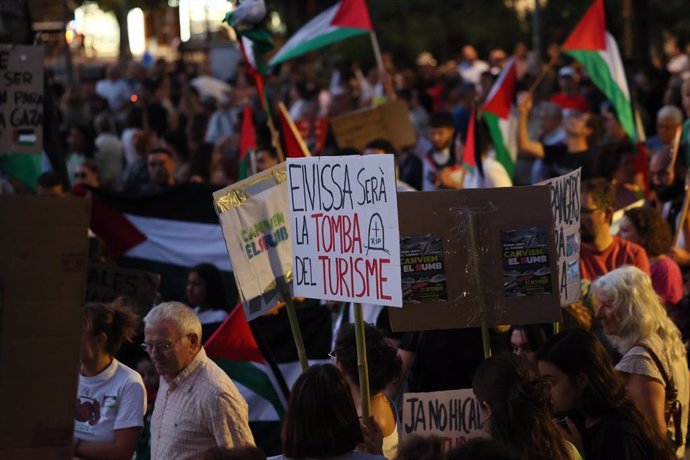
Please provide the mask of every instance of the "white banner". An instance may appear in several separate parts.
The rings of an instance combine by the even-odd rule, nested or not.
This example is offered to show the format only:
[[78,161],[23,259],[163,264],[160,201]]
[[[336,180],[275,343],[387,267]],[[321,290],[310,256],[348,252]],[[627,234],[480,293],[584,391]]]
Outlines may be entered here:
[[319,157],[288,159],[288,190],[291,221],[295,295],[312,298],[359,302],[380,305],[402,307],[399,236],[395,171],[393,155],[370,155],[364,156]]

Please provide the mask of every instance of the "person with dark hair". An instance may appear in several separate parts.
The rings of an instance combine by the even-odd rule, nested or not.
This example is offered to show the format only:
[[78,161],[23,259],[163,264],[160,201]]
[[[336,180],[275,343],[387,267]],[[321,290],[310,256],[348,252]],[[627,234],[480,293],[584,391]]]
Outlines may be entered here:
[[536,353],[546,342],[549,336],[544,325],[538,324],[533,324],[529,325],[525,325],[511,326],[508,332],[510,343],[513,353],[525,360],[529,367],[536,371],[537,365]]
[[604,178],[613,184],[615,192],[615,197],[614,210],[618,210],[624,208],[633,203],[645,198],[644,192],[636,181],[635,162],[636,153],[635,146],[630,142],[626,140],[618,142],[605,144],[602,148],[598,157],[596,167],[597,175]]
[[101,187],[100,173],[100,169],[95,160],[88,159],[78,166],[74,174],[74,185],[81,184],[93,187]]
[[94,459],[131,458],[136,448],[140,432],[144,424],[144,417],[146,410],[145,388],[141,377],[137,372],[120,363],[114,356],[123,342],[133,340],[136,334],[138,320],[135,314],[126,307],[116,304],[88,303],[82,310],[82,338],[81,367],[76,404],[76,408],[73,453],[76,457]]
[[479,438],[475,438],[469,440],[459,447],[447,452],[445,460],[518,460],[518,457],[507,452],[504,447],[493,439]]
[[614,269],[628,264],[637,266],[647,273],[650,273],[649,261],[643,248],[636,244],[610,234],[610,227],[614,210],[615,196],[613,185],[604,179],[598,178],[583,181],[581,186],[580,211],[581,221],[580,234],[582,243],[580,249],[580,271],[582,279],[592,280]]
[[568,460],[580,458],[575,447],[564,439],[551,420],[549,412],[549,384],[545,378],[533,378],[525,362],[511,352],[493,356],[482,363],[474,375],[472,387],[480,406],[479,410],[485,427],[492,439],[496,440],[510,453],[515,455],[521,460]]
[[71,128],[67,140],[68,154],[66,160],[66,165],[69,178],[71,184],[75,184],[74,175],[78,166],[82,164],[87,159],[93,158],[95,150],[93,131],[87,126],[83,125],[78,125]]
[[[397,411],[392,401],[383,391],[388,384],[398,380],[401,373],[401,362],[395,349],[386,342],[384,334],[378,329],[372,325],[365,323],[365,335],[369,380],[371,414],[381,429],[383,437],[383,453],[386,458],[392,459],[396,456],[398,441],[398,435],[396,415]],[[359,373],[357,355],[356,338],[354,323],[343,324],[337,336],[333,353],[336,365],[344,374],[351,389],[353,399],[359,413],[361,409],[361,395],[359,385]]]
[[443,442],[440,437],[433,435],[424,436],[412,434],[408,436],[399,445],[397,456],[394,460],[447,460],[443,450]]
[[[463,176],[462,188],[467,189],[482,188],[509,187],[513,185],[510,177],[504,166],[489,154],[490,136],[488,127],[484,121],[480,120],[476,120],[474,136],[474,145],[477,167],[473,170],[465,170]],[[465,134],[465,142],[456,137],[456,161],[461,164],[466,143],[469,142]]]
[[429,191],[437,190],[440,186],[439,177],[441,170],[456,163],[456,158],[452,151],[452,147],[454,131],[453,119],[451,114],[447,112],[435,112],[431,116],[428,136],[432,144],[432,149],[427,152],[424,157],[423,164],[422,191]]
[[192,155],[189,164],[189,181],[197,183],[209,183],[211,178],[211,164],[214,147],[214,145],[210,143],[202,143]]
[[194,310],[202,324],[217,323],[221,322],[228,316],[228,305],[220,271],[213,265],[209,263],[201,263],[191,268],[188,273],[187,278],[186,291],[187,301]]
[[267,145],[258,147],[255,154],[256,173],[261,172],[270,168],[278,164],[279,163],[278,154],[276,150],[273,146]]
[[137,152],[135,145],[135,135],[144,129],[144,116],[142,108],[138,105],[133,105],[128,110],[125,122],[125,128],[121,135],[121,140],[123,148],[126,165],[128,165],[136,161],[140,156]]
[[670,315],[684,295],[684,288],[681,270],[677,263],[667,256],[672,244],[672,235],[668,224],[655,209],[647,207],[642,207],[627,210],[621,220],[618,235],[624,239],[640,245],[644,248],[650,261],[650,270],[653,288],[661,297]]
[[582,438],[584,458],[595,460],[623,459],[628,460],[644,459],[667,460],[672,459],[671,446],[655,432],[650,423],[637,408],[626,392],[624,380],[614,368],[604,347],[595,336],[581,329],[569,329],[553,337],[537,352],[539,373],[551,381],[551,399],[554,412],[559,417],[568,417],[562,422],[575,440]]
[[[396,179],[396,188],[397,192],[401,192],[416,191],[417,189],[403,181],[400,177],[400,166],[398,162],[399,158],[396,148],[386,139],[379,138],[371,141],[366,145],[362,155],[383,154],[393,154],[395,159]],[[414,160],[417,162],[420,174],[422,166],[421,162],[418,158],[414,157]],[[407,157],[405,161],[411,161]]]
[[606,337],[623,356],[615,368],[624,375],[626,390],[636,405],[651,423],[659,437],[672,439],[677,458],[683,458],[688,427],[688,410],[690,398],[690,391],[686,351],[679,330],[667,315],[659,297],[654,290],[649,275],[634,266],[626,266],[610,272],[596,280],[591,286],[597,305],[596,316],[601,322]]
[[313,365],[301,374],[293,386],[289,399],[282,432],[283,455],[271,457],[270,460],[326,459],[335,460],[385,460],[381,453],[380,436],[376,424],[372,420],[374,436],[367,449],[377,453],[368,453],[354,451],[365,440],[349,386],[343,374],[334,365]]
[[58,174],[53,171],[48,171],[41,174],[38,178],[36,196],[49,196],[62,197],[66,196],[65,190]]
[[174,185],[175,181],[174,175],[176,168],[176,163],[172,153],[168,148],[158,147],[151,150],[147,153],[147,167],[150,181],[149,186],[153,188],[159,188]]

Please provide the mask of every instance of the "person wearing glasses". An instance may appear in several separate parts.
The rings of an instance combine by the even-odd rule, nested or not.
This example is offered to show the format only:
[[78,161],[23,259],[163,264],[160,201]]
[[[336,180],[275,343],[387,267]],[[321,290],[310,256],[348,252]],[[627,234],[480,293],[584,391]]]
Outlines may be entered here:
[[226,373],[208,358],[201,344],[202,328],[198,317],[192,308],[180,302],[166,302],[155,307],[144,317],[144,330],[145,342],[141,345],[148,353],[161,379],[151,423],[151,458],[156,459],[186,459],[199,458],[211,447],[236,447],[255,444],[248,423],[248,405]]
[[614,186],[604,179],[599,178],[583,181],[581,186],[580,217],[581,221],[580,234],[582,243],[580,249],[580,271],[582,279],[591,281],[619,267],[626,265],[633,265],[650,274],[650,264],[644,249],[640,246],[610,233],[611,222],[614,210],[615,196]]
[[82,353],[76,407],[73,453],[75,457],[93,459],[131,458],[135,450],[144,421],[144,416],[146,409],[146,398],[144,385],[140,375],[113,357],[124,341],[131,341],[135,337],[138,320],[135,314],[126,307],[114,304],[88,303],[82,310]]

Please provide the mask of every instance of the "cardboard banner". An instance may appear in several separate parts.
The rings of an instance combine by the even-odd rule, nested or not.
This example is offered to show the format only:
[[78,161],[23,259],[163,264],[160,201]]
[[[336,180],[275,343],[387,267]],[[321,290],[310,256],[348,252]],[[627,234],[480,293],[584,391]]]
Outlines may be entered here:
[[[549,188],[540,186],[409,193],[397,194],[401,237],[401,254],[404,309],[389,309],[391,325],[394,331],[445,329],[481,326],[480,306],[486,304],[488,325],[527,324],[560,321],[561,313],[558,285],[557,255]],[[471,243],[471,224],[476,228],[476,248]],[[529,213],[523,210],[529,204]]]
[[110,302],[121,296],[125,296],[133,301],[137,308],[136,312],[141,316],[145,315],[154,304],[161,279],[160,275],[140,270],[125,268],[121,268],[114,264],[100,263],[95,263],[90,265],[87,273],[86,302]]
[[405,102],[398,100],[373,108],[362,109],[332,118],[331,125],[339,148],[355,148],[361,152],[370,141],[377,139],[385,139],[392,143],[395,148],[399,150],[416,144],[416,136],[408,115],[408,108]]
[[288,158],[288,187],[290,217],[293,230],[292,247],[295,295],[312,298],[348,301],[402,307],[400,268],[400,236],[398,227],[396,181],[393,155]]
[[274,307],[281,298],[283,292],[289,292],[293,272],[291,247],[289,242],[291,233],[288,211],[287,188],[284,162],[247,179],[218,191],[213,194],[214,204],[219,217],[242,303],[248,320],[253,319]]
[[88,232],[90,203],[86,199],[73,197],[63,198],[24,196],[0,196],[0,335],[0,459],[72,459],[75,414],[75,399],[82,341],[81,308],[83,304],[88,255]]
[[469,439],[486,436],[482,422],[479,403],[471,389],[456,390],[424,393],[404,393],[403,398],[403,416],[401,422],[403,439],[411,435],[436,435],[442,439],[444,452],[450,450],[461,445]]
[[538,185],[545,185],[549,187],[554,224],[554,232],[558,257],[558,283],[561,306],[569,305],[579,301],[581,296],[579,263],[580,241],[580,199],[581,169],[580,168],[568,174],[539,183]]
[[19,153],[38,153],[42,152],[44,83],[43,64],[44,48],[40,46],[8,45],[0,45],[0,154]]

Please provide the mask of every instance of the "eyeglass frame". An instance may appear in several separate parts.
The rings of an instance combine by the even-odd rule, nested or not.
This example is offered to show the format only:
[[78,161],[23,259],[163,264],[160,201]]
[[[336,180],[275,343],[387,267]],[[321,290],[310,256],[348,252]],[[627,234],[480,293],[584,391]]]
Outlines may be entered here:
[[150,344],[146,342],[142,342],[140,345],[141,349],[147,353],[151,354],[154,350],[158,350],[161,352],[166,352],[170,350],[173,346],[173,345],[189,335],[184,335],[173,341],[169,341],[161,342],[157,344]]

